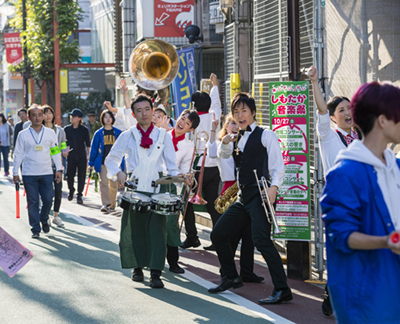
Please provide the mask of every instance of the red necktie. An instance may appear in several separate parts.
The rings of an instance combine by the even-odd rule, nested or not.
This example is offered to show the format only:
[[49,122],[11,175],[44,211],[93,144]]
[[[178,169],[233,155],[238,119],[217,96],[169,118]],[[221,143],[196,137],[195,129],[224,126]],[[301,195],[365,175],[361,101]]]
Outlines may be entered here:
[[172,135],[172,139],[175,150],[176,151],[178,151],[178,147],[177,146],[179,141],[180,141],[184,140],[185,136],[185,134],[182,135],[177,137],[175,135],[175,129],[173,129],[171,133]]
[[137,129],[141,132],[142,136],[141,142],[140,146],[146,149],[151,148],[149,147],[153,144],[153,140],[149,137],[150,135],[150,134],[154,128],[154,126],[152,123],[150,126],[147,130],[148,131],[144,131],[137,123]]

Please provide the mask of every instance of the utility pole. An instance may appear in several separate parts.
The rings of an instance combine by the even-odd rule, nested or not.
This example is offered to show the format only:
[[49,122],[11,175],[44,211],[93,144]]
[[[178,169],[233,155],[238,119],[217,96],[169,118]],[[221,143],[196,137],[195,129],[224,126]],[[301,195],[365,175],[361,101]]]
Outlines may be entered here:
[[[288,48],[289,80],[292,81],[297,81],[301,75],[300,70],[300,47],[299,14],[299,0],[287,0],[288,32]],[[311,275],[311,256],[310,243],[306,241],[288,241],[287,242],[287,278],[305,280],[310,279]]]
[[[25,70],[23,74],[24,90],[24,106],[27,110],[28,109],[29,101],[28,95],[29,91],[28,84],[29,76],[30,74],[27,62],[28,60],[27,51],[26,36],[23,37],[24,43],[24,54],[23,52],[24,60],[24,68]],[[26,0],[22,0],[22,9],[23,27],[23,31],[25,32],[27,28],[26,23]]]
[[55,95],[55,106],[56,122],[60,127],[61,125],[61,106],[60,83],[60,66],[59,47],[60,41],[58,35],[57,37],[58,25],[56,17],[56,12],[57,0],[54,0],[53,13],[54,38],[55,39],[54,44],[54,63],[55,83],[54,87]]

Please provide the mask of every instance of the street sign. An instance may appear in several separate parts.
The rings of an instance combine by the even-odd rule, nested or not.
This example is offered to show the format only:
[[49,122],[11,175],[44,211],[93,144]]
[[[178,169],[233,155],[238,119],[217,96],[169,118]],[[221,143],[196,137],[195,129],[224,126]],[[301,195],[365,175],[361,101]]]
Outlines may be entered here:
[[84,92],[91,93],[100,93],[105,92],[106,88],[105,83],[105,70],[60,70],[60,87],[61,93],[80,93]]
[[194,0],[154,0],[154,37],[185,37],[184,29],[189,25],[193,24],[194,20]]

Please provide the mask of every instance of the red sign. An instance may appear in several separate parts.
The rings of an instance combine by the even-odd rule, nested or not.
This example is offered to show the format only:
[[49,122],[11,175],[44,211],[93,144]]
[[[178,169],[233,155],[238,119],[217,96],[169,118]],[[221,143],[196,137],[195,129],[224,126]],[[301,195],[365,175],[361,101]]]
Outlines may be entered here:
[[154,37],[184,37],[185,35],[184,30],[187,26],[192,24],[194,19],[194,0],[154,0],[154,18],[155,24]]
[[17,65],[23,61],[22,48],[21,42],[20,33],[6,33],[5,35],[4,33],[5,40],[6,54],[7,62],[16,66]]

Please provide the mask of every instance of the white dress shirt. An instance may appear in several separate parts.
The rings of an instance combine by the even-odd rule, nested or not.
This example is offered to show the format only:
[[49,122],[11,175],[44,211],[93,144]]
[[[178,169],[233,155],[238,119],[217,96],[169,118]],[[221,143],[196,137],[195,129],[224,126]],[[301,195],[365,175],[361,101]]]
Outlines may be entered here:
[[137,122],[135,118],[133,116],[132,111],[131,109],[121,108],[117,108],[117,112],[115,116],[116,118],[121,119],[124,121],[124,124],[127,130],[132,127],[135,126],[136,126]]
[[[279,188],[282,184],[285,172],[285,167],[277,136],[274,132],[270,130],[264,129],[261,140],[263,145],[266,149],[268,156],[268,167],[271,179],[271,186],[275,186]],[[218,152],[218,155],[220,158],[227,159],[232,156],[234,144],[231,142],[228,144],[222,144]],[[250,126],[252,131],[246,131],[240,140],[238,144],[238,148],[243,152],[246,145],[248,139],[250,135],[257,125],[254,123]]]
[[[190,170],[191,166],[190,164],[192,159],[194,148],[194,143],[186,138],[180,141],[177,143],[178,151],[174,152],[176,153],[176,164],[181,174],[187,174]],[[170,134],[172,139],[172,130],[171,130],[167,133]],[[164,172],[166,171],[165,169]]]
[[231,181],[235,181],[236,179],[235,164],[232,155],[227,159],[219,158],[218,157],[218,151],[221,145],[222,145],[222,141],[216,140],[212,143],[208,142],[207,147],[209,156],[212,158],[217,158],[217,162],[220,174],[221,180],[222,182]]
[[[346,149],[346,147],[342,141],[337,131],[331,128],[331,121],[329,113],[322,115],[317,112],[318,120],[316,127],[317,134],[319,141],[324,174],[325,178],[331,168],[335,165],[335,161],[338,154],[340,150]],[[336,129],[341,132],[345,136],[349,135],[347,133],[336,126]]]
[[[58,141],[55,133],[52,129],[42,126],[39,132],[37,132],[31,127],[21,131],[18,135],[14,155],[13,175],[17,176],[22,162],[22,175],[29,176],[49,175],[53,174],[52,161],[54,162],[57,171],[62,170],[61,153],[59,153],[51,156],[50,149],[54,147],[58,147]],[[37,150],[38,145],[41,149]]]
[[[114,179],[120,170],[120,165],[123,157],[125,156],[128,168],[127,173],[132,173],[139,163],[139,156],[137,151],[135,139],[130,129],[129,129],[120,135],[112,147],[104,163],[108,170],[107,178]],[[165,134],[163,151],[157,163],[157,172],[163,172],[163,163],[164,161],[168,174],[169,175],[175,176],[180,173],[176,165],[176,157],[172,139],[170,134]],[[150,155],[157,141],[161,131],[155,126],[153,130],[150,134],[150,138],[154,141],[148,150],[148,156]]]
[[[212,128],[212,121],[215,119],[220,121],[221,115],[221,103],[219,95],[219,91],[217,86],[215,86],[210,90],[211,104],[210,109],[208,113],[200,115],[200,122],[198,126],[195,131],[194,140],[197,134],[203,131],[205,131],[210,137],[210,133]],[[216,167],[218,164],[216,158],[211,158],[210,156],[206,156],[205,167]],[[198,153],[203,153],[206,143],[205,141],[201,141],[196,144]],[[200,157],[199,161],[197,166],[201,166],[204,157]],[[217,133],[219,129],[219,125],[217,131]]]

